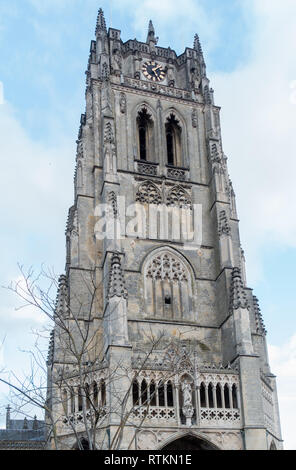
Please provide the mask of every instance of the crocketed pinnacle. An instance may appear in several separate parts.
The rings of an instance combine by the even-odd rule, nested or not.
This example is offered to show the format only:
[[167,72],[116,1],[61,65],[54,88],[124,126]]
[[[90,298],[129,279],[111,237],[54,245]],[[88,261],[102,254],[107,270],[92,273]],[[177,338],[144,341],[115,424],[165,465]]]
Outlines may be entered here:
[[55,312],[58,317],[65,316],[68,312],[68,287],[67,278],[65,275],[61,275],[59,279],[58,286],[57,299],[56,304],[56,308]]
[[148,45],[152,40],[155,43],[157,43],[157,38],[155,36],[155,30],[151,19],[149,22],[148,30],[147,41],[146,41]]
[[243,285],[242,279],[241,272],[240,268],[235,268],[233,269],[232,274],[231,291],[230,304],[230,309],[231,311],[236,310],[240,308],[244,309],[248,309],[249,307],[245,289]]
[[230,235],[231,231],[230,224],[229,226],[229,221],[226,212],[224,210],[220,212],[219,217],[219,236],[226,235]]
[[126,290],[124,277],[122,269],[121,264],[120,256],[116,252],[112,258],[109,279],[108,298],[119,297],[127,299],[128,295]]
[[253,301],[254,309],[256,324],[256,329],[257,333],[265,336],[267,333],[264,323],[263,317],[259,306],[259,302],[257,298],[258,297],[253,296]]
[[203,55],[203,53],[199,38],[198,34],[195,34],[194,41],[194,49],[201,55]]
[[103,32],[107,33],[106,21],[105,20],[104,13],[102,9],[103,8],[100,8],[98,14],[96,26],[96,36],[99,32]]

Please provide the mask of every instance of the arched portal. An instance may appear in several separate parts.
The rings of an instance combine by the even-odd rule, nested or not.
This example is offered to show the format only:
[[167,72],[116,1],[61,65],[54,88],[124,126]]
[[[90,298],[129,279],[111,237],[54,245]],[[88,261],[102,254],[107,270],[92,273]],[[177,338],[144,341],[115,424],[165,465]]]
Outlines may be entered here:
[[202,450],[206,451],[213,450],[218,450],[218,448],[209,442],[200,438],[191,435],[187,435],[167,444],[162,450],[167,451],[191,451]]

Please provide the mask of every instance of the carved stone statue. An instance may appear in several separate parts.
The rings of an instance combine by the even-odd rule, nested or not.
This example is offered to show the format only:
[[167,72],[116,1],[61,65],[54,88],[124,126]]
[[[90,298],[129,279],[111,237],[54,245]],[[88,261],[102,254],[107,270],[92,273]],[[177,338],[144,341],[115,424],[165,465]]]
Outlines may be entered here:
[[121,93],[120,98],[120,110],[122,114],[125,114],[126,112],[127,101],[126,100],[126,95],[123,93]]
[[191,384],[187,381],[186,381],[182,384],[183,400],[184,406],[192,406],[192,391]]
[[182,410],[184,415],[186,419],[186,426],[192,426],[192,418],[194,414],[194,409],[192,403],[192,388],[190,382],[187,380],[185,380],[182,385],[183,401],[183,406]]

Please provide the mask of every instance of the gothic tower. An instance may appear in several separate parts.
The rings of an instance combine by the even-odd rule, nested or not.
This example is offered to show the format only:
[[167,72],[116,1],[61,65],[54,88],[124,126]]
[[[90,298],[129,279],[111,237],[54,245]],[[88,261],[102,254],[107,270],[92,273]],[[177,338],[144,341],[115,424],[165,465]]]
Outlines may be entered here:
[[99,10],[96,28],[96,40],[92,41],[86,77],[86,111],[82,116],[78,139],[74,205],[70,209],[66,232],[67,248],[66,273],[60,278],[56,308],[56,320],[51,342],[48,363],[49,402],[52,411],[47,418],[50,425],[55,423],[51,445],[59,444],[61,448],[94,447],[104,449],[282,449],[282,444],[275,377],[270,371],[266,342],[266,332],[257,299],[247,285],[244,254],[241,246],[235,196],[221,140],[220,109],[214,102],[214,93],[210,86],[199,36],[195,36],[194,45],[179,56],[170,48],[160,47],[151,21],[146,42],[134,40],[122,41],[120,29],[107,29],[103,11]]

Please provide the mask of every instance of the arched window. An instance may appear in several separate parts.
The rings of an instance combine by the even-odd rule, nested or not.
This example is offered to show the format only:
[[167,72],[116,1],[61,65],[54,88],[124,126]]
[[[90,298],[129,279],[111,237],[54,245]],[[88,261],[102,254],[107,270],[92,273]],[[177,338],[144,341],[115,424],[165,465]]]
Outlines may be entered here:
[[165,392],[164,385],[162,381],[160,381],[158,385],[158,390],[159,406],[161,407],[165,407]]
[[182,130],[179,122],[173,114],[171,114],[166,123],[166,132],[167,154],[167,163],[171,166],[180,167],[182,162]]
[[133,404],[134,406],[138,406],[139,404],[139,385],[137,381],[135,380],[134,379],[133,386]]
[[189,320],[192,315],[192,288],[191,275],[187,266],[183,260],[179,255],[168,250],[158,251],[149,257],[144,265],[144,278],[145,294],[146,312],[151,318],[176,319]]
[[171,381],[170,380],[167,384],[166,391],[167,389],[167,406],[169,407],[173,407],[174,405],[174,401],[173,386]]
[[229,409],[230,407],[230,392],[228,384],[226,384],[224,388],[225,405],[225,408]]
[[103,408],[106,404],[106,388],[104,380],[101,380],[100,389],[101,387],[101,405]]
[[152,406],[156,406],[156,386],[154,381],[152,381],[150,385],[150,405]]
[[89,384],[86,384],[85,387],[86,404],[86,408],[89,409],[90,409],[91,405],[90,389]]
[[233,408],[236,409],[238,408],[238,403],[237,390],[237,386],[234,384],[232,387],[232,394]]
[[210,383],[208,387],[209,402],[209,406],[210,408],[214,408],[214,394],[213,385]]
[[98,397],[99,393],[97,384],[95,381],[93,384],[93,399],[95,408],[98,408]]
[[204,383],[202,383],[200,387],[200,396],[201,408],[205,408],[207,407],[206,398],[206,389]]
[[154,142],[153,141],[153,121],[151,116],[148,112],[147,108],[144,107],[139,113],[137,119],[138,144],[138,151],[139,159],[143,161],[153,161],[154,156],[153,153]]
[[73,387],[72,386],[70,390],[71,398],[71,412],[73,415],[76,411],[75,402],[75,395]]
[[217,402],[217,408],[221,408],[223,407],[222,402],[222,389],[220,384],[217,384],[216,390]]
[[82,394],[81,387],[78,387],[78,410],[79,412],[83,410],[83,399]]
[[143,406],[147,405],[148,399],[148,393],[147,384],[146,380],[143,380],[141,386],[141,403]]

